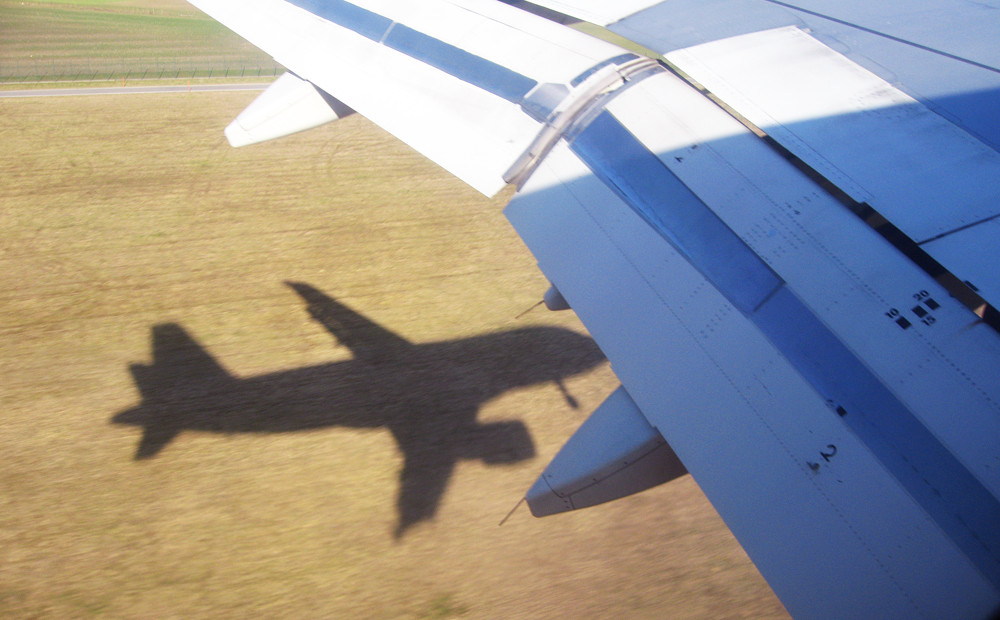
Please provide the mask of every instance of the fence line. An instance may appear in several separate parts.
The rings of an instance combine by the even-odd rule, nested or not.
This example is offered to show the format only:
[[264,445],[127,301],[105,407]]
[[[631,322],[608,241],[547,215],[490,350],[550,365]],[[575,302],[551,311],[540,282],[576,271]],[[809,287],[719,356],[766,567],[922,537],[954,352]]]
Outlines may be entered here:
[[273,60],[260,58],[224,58],[211,61],[193,60],[162,60],[157,58],[133,59],[122,58],[118,59],[18,59],[3,61],[0,65],[0,83],[76,81],[91,81],[208,78],[274,78],[285,70]]

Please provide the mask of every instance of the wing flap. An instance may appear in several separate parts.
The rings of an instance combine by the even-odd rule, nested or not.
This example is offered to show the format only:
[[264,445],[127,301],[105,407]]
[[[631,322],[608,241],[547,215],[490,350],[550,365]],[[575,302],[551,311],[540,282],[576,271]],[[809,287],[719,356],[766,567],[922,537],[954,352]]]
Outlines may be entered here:
[[[858,202],[868,204],[917,243],[925,243],[1000,215],[1000,154],[924,105],[797,28],[789,27],[728,38],[672,52],[666,58]],[[1000,289],[992,286],[994,279],[979,276],[987,255],[980,246],[952,247],[950,252],[935,253],[935,245],[926,246],[931,255],[961,279],[975,282],[982,295],[994,304],[1000,303]]]

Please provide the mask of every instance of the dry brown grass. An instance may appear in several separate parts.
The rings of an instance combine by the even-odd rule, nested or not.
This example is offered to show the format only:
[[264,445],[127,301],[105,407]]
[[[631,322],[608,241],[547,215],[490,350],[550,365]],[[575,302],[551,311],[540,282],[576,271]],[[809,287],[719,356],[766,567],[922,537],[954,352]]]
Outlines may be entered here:
[[784,616],[782,608],[690,478],[605,506],[536,521],[522,508],[503,528],[496,525],[575,428],[617,383],[606,364],[566,382],[581,409],[571,409],[552,383],[508,392],[482,406],[479,421],[520,420],[530,429],[537,457],[504,467],[460,460],[435,517],[393,540],[401,454],[389,431],[332,426],[300,433],[183,433],[152,459],[133,461],[139,431],[109,420],[141,400],[127,365],[150,360],[150,328],[168,322],[181,324],[232,373],[243,378],[349,358],[282,281],[301,280],[351,305],[415,343],[462,338],[529,325],[552,325],[583,331],[572,315],[534,311],[518,322],[511,318],[537,300],[546,283],[500,213],[501,202],[484,200],[358,117],[274,143],[233,151],[220,131],[253,97],[252,93],[0,100],[0,535],[0,617],[407,617],[532,618],[581,617],[759,618]]

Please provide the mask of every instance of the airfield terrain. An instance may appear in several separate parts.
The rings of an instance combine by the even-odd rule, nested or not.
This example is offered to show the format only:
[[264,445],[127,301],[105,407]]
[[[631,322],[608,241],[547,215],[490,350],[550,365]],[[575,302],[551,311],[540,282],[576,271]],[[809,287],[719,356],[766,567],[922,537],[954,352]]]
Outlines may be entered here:
[[[0,618],[344,617],[383,618],[779,618],[787,614],[689,476],[609,505],[537,520],[522,506],[502,528],[497,526],[568,437],[618,383],[607,364],[594,357],[576,316],[537,309],[516,320],[548,286],[501,212],[505,197],[483,198],[357,115],[304,134],[244,149],[229,148],[221,131],[256,95],[252,92],[0,99]],[[398,342],[388,331],[413,344],[455,342],[405,369],[395,363]],[[93,2],[106,10],[121,5],[169,9],[178,3],[139,0],[129,3]],[[384,328],[347,320],[341,303]],[[533,343],[514,337],[528,327],[547,327]],[[442,473],[441,454],[456,460],[450,477]],[[470,424],[502,432],[461,435]],[[146,417],[130,417],[142,402]]]

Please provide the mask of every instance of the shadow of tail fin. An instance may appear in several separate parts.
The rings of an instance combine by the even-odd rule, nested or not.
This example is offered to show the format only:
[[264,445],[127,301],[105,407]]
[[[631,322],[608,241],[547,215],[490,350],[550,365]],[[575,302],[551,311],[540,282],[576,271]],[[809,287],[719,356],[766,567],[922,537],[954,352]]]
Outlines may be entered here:
[[130,368],[144,399],[156,398],[158,394],[170,393],[175,396],[174,392],[175,388],[183,391],[185,387],[197,391],[198,386],[221,381],[231,381],[229,373],[196,341],[179,325],[173,323],[157,325],[152,328],[152,348],[153,362],[151,366],[135,364]]
[[210,394],[231,383],[233,379],[225,369],[178,324],[163,324],[152,327],[152,364],[131,364],[129,369],[142,397],[142,404],[118,414],[112,419],[113,423],[140,426],[144,429],[135,455],[135,459],[144,459],[156,455],[182,430],[190,409],[198,403],[208,401]]

